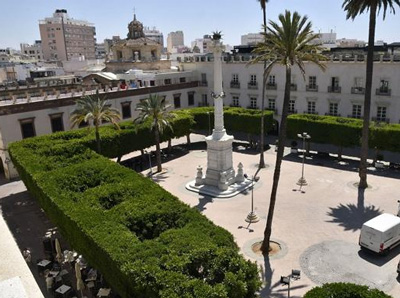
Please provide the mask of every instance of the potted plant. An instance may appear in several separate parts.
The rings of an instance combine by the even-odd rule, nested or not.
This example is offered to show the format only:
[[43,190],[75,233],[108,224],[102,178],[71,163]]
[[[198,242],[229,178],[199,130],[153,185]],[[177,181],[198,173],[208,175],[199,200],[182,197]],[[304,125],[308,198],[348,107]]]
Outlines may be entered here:
[[215,41],[220,41],[222,38],[222,31],[214,31],[212,34],[212,40]]

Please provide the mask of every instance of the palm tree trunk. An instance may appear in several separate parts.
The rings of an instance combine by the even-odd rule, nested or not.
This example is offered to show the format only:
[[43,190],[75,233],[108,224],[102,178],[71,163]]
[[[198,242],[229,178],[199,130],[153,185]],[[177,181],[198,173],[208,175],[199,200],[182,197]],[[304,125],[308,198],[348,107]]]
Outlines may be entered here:
[[160,135],[158,127],[158,125],[156,125],[155,128],[155,133],[156,151],[156,156],[157,168],[157,172],[161,172],[162,170],[161,154],[160,145]]
[[[265,141],[264,134],[265,136],[264,127],[264,121],[265,102],[265,98],[266,80],[264,72],[266,68],[267,63],[268,62],[264,61],[263,76],[262,92],[261,103],[261,121],[260,126],[261,124],[260,133],[260,155],[259,168],[265,168],[264,151],[264,145]],[[263,16],[263,25],[265,37],[266,39],[266,22],[267,24],[266,17],[266,3],[264,2],[264,6],[262,6]],[[265,1],[266,0],[262,0],[260,1]]]
[[100,136],[99,133],[99,126],[98,121],[95,121],[95,135],[96,139],[97,153],[100,154],[101,154]]
[[281,167],[286,139],[287,121],[288,112],[290,96],[291,74],[291,67],[286,65],[286,78],[284,98],[283,106],[282,111],[282,116],[279,135],[278,142],[278,148],[276,157],[276,161],[273,179],[272,191],[271,192],[269,209],[267,219],[266,227],[264,233],[264,238],[262,243],[261,250],[264,255],[268,255],[269,250],[269,246],[272,229],[272,224],[278,186],[280,175]]
[[369,128],[370,120],[371,95],[372,91],[373,68],[375,31],[376,21],[376,12],[377,8],[376,4],[372,4],[370,8],[369,27],[368,50],[367,54],[366,77],[364,108],[362,135],[360,158],[359,175],[360,179],[359,183],[359,187],[364,189],[368,187],[367,180],[367,161],[369,148],[368,145]]

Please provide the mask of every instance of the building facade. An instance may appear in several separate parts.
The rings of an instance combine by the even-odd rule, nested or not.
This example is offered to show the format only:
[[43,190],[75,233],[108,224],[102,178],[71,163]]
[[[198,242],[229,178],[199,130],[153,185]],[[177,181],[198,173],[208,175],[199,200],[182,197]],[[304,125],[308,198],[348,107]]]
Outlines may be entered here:
[[21,54],[22,55],[27,55],[27,56],[36,60],[39,61],[43,60],[43,53],[41,43],[41,41],[37,39],[33,45],[22,43],[20,44]]
[[241,45],[255,45],[258,43],[263,41],[264,39],[263,35],[259,33],[248,33],[250,34],[242,35],[241,38]]
[[176,47],[183,47],[184,45],[184,35],[183,31],[176,31],[174,32],[170,32],[167,37],[167,50],[169,53],[173,53],[174,51],[173,49]]
[[151,27],[153,28],[147,27],[145,27],[143,31],[146,38],[150,39],[158,43],[164,48],[164,38],[163,33],[156,29],[156,27]]
[[66,9],[57,9],[53,15],[54,16],[39,21],[39,26],[42,44],[43,58],[46,60],[53,60],[62,61],[69,60],[75,57],[85,57],[85,59],[95,59],[95,45],[96,41],[95,37],[96,33],[94,25],[84,20],[76,20],[69,17]]

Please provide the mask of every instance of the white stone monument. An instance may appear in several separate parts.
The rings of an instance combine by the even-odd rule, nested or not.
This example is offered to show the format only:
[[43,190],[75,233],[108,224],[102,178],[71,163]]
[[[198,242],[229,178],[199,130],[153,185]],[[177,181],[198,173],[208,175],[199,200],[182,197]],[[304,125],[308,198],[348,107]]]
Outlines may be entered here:
[[186,185],[187,189],[203,194],[221,198],[234,196],[252,185],[252,181],[244,177],[243,166],[240,162],[237,176],[233,167],[232,148],[233,136],[228,135],[224,127],[223,106],[223,99],[225,96],[222,83],[222,54],[224,47],[219,39],[214,38],[212,48],[214,56],[214,90],[211,94],[214,100],[214,127],[212,135],[206,137],[205,140],[207,144],[207,168],[205,176],[203,178],[203,172],[200,166],[197,169],[196,179]]

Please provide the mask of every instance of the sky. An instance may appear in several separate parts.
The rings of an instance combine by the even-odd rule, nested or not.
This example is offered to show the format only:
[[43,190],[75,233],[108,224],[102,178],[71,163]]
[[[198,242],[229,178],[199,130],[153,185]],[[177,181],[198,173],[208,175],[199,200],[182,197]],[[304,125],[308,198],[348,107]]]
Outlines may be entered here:
[[[186,45],[190,45],[191,41],[217,30],[222,31],[225,44],[234,45],[239,45],[241,36],[248,33],[261,32],[262,14],[259,2],[255,0],[204,0],[200,1],[186,0],[166,0],[127,1],[115,0],[111,1],[91,0],[1,0],[0,35],[0,48],[12,47],[19,50],[19,43],[32,43],[40,38],[38,20],[51,16],[56,9],[67,9],[70,17],[89,21],[95,25],[97,34],[96,39],[100,42],[115,35],[125,38],[128,31],[126,26],[133,18],[134,10],[138,20],[142,22],[144,26],[155,27],[164,34],[165,46],[167,36],[169,32],[180,30],[184,31],[184,40]],[[368,14],[358,16],[354,21],[346,19],[346,14],[341,7],[343,1],[339,0],[270,0],[267,5],[267,16],[269,20],[277,21],[278,15],[287,10],[296,11],[303,15],[307,15],[313,24],[313,30],[317,32],[326,33],[332,30],[337,33],[337,38],[349,38],[367,41],[368,31]],[[397,15],[387,14],[385,21],[382,20],[382,12],[378,17],[376,33],[376,40],[383,40],[389,42],[400,41],[400,8],[397,6]]]

